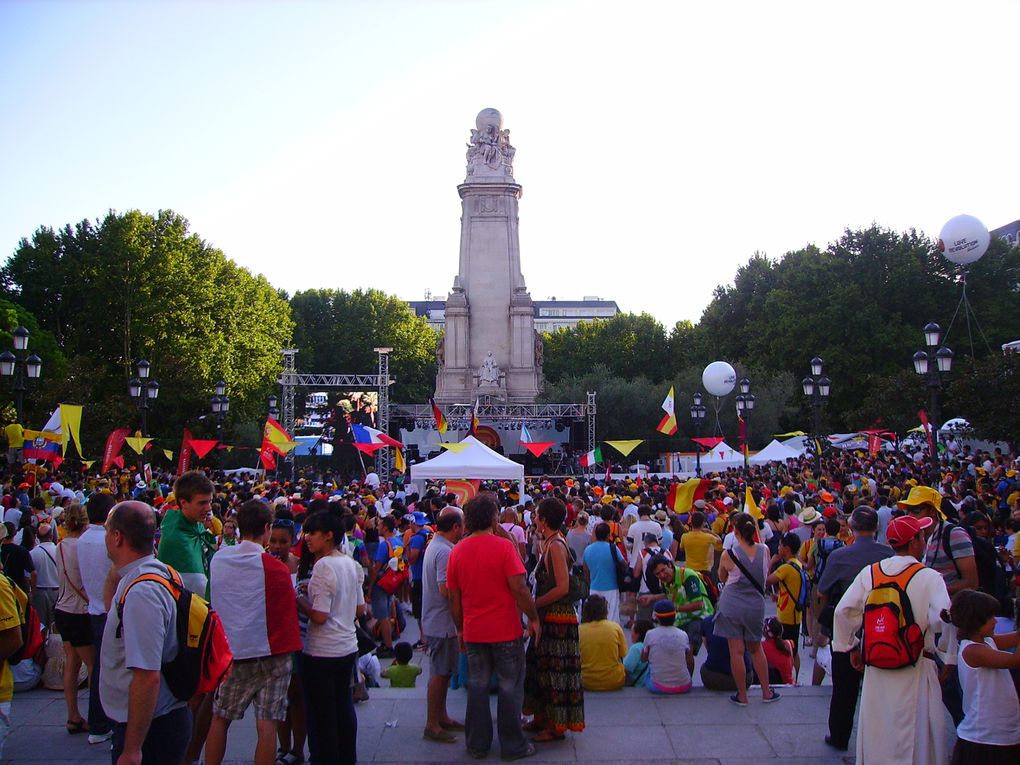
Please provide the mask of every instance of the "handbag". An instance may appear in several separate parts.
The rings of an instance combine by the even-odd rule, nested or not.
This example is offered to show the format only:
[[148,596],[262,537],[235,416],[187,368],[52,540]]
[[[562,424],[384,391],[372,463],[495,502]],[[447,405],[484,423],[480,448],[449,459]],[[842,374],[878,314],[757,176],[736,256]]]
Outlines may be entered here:
[[620,557],[616,546],[610,542],[611,554],[616,565],[618,588],[621,592],[637,592],[640,588],[640,579],[634,576],[632,570]]
[[409,579],[410,575],[409,569],[395,570],[387,567],[386,572],[376,580],[376,585],[385,592],[392,595]]
[[727,550],[727,554],[741,572],[744,577],[750,581],[758,592],[764,597],[765,597],[764,585],[752,576],[747,569],[733,553],[731,550]]
[[[560,539],[567,551],[569,556],[568,567],[568,593],[562,600],[573,604],[588,597],[590,590],[589,584],[583,574],[583,570],[579,570],[575,563],[574,553],[564,541]],[[543,565],[547,565],[544,552],[540,559]]]

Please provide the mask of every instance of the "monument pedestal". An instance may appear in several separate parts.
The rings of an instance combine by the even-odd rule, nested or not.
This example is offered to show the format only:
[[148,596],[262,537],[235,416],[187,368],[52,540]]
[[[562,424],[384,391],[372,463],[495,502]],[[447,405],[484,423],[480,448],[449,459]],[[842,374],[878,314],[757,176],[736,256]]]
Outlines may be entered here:
[[468,148],[468,168],[465,183],[458,186],[462,207],[459,271],[446,304],[445,333],[437,353],[439,365],[435,397],[439,404],[467,403],[482,397],[494,397],[512,403],[533,403],[543,387],[541,364],[542,345],[534,329],[534,310],[520,267],[518,202],[523,191],[512,176],[513,147],[509,143],[509,131],[502,129],[502,117],[495,109],[485,109],[478,115]]

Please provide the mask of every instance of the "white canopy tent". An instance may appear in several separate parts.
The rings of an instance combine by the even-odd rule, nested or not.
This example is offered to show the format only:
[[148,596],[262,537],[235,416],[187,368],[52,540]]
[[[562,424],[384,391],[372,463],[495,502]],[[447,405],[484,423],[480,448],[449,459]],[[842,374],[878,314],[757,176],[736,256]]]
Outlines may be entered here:
[[774,438],[770,443],[756,454],[750,457],[749,462],[752,465],[763,465],[773,461],[785,462],[786,460],[799,457],[801,453],[790,447],[784,445]]
[[706,454],[701,457],[701,466],[703,471],[711,471],[724,470],[731,467],[743,466],[744,460],[741,451],[735,450],[723,441],[718,444],[714,447]]
[[467,448],[457,451],[447,450],[432,459],[410,466],[411,482],[428,479],[438,480],[451,479],[511,480],[518,481],[520,498],[525,496],[524,478],[524,466],[499,454],[482,443],[472,436],[467,436],[460,442],[470,444]]

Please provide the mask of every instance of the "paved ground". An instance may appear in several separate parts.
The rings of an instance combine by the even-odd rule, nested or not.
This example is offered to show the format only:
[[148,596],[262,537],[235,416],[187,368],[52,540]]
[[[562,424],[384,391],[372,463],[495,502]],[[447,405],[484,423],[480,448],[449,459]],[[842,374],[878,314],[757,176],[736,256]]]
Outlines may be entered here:
[[[614,693],[586,693],[586,731],[561,742],[541,745],[538,755],[527,762],[598,762],[602,763],[661,762],[723,763],[730,765],[768,761],[822,765],[852,763],[854,758],[840,755],[824,744],[830,687],[783,688],[783,700],[766,706],[753,696],[749,708],[738,708],[728,702],[726,695],[697,688],[684,697],[653,697],[646,691],[630,688]],[[415,689],[370,689],[371,699],[359,705],[358,757],[361,762],[392,763],[474,762],[465,751],[462,737],[457,744],[440,744],[422,740],[425,713],[425,686],[421,684]],[[62,693],[38,690],[17,696],[13,706],[14,729],[7,742],[3,763],[45,762],[60,765],[109,762],[108,747],[88,745],[84,735],[69,737],[63,729],[65,711]],[[228,742],[227,763],[250,762],[254,747],[254,724],[250,711],[246,719],[232,726]],[[456,718],[463,719],[465,691],[451,691],[448,709]],[[498,752],[490,754],[489,761],[498,761]]]

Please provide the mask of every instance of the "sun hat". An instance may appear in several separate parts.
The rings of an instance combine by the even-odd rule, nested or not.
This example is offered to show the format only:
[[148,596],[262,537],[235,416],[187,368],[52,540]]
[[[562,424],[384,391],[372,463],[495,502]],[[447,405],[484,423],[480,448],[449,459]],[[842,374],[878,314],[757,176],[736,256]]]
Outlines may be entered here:
[[820,513],[814,507],[807,507],[800,513],[798,517],[801,522],[805,524],[811,524],[821,519],[822,517]]
[[914,486],[906,499],[900,500],[897,504],[899,508],[904,509],[911,507],[915,507],[924,504],[931,504],[936,510],[940,509],[942,502],[942,496],[939,492],[932,488],[927,486]]

